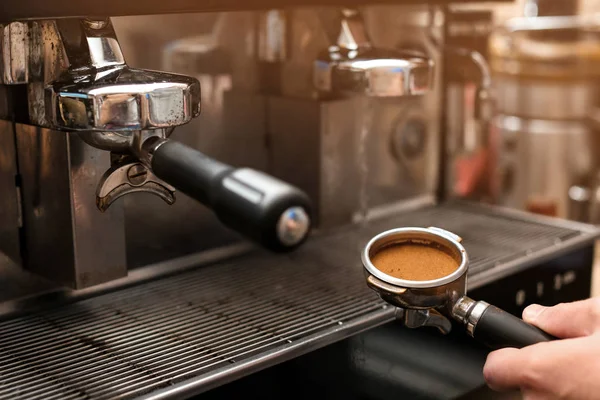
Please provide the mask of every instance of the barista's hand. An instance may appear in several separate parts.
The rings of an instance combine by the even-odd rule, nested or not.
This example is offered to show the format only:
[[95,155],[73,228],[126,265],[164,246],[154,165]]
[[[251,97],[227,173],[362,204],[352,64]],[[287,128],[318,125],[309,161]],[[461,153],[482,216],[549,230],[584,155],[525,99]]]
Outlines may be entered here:
[[600,334],[600,297],[561,305],[549,308],[534,305],[527,308],[522,315],[524,320],[563,340],[541,343],[521,349],[504,349],[493,352],[489,355],[484,370],[484,376],[489,386],[496,390],[513,390],[520,389],[525,400],[558,399],[589,400],[600,399]]

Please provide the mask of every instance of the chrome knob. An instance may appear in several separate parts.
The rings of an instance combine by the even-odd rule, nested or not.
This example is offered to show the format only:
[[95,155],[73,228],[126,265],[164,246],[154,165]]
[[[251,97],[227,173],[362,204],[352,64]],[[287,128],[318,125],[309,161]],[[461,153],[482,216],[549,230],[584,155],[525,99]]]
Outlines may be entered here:
[[310,217],[303,207],[291,207],[284,211],[284,212],[280,217],[277,224],[277,237],[285,246],[294,246],[304,240],[304,239],[309,232],[311,224]]
[[359,93],[375,97],[397,97],[413,95],[421,95],[429,91],[433,81],[433,61],[418,53],[370,49],[362,52],[354,51],[345,51],[334,45],[322,59],[317,60],[315,64],[314,82],[316,89],[323,92],[344,93]]
[[50,123],[56,128],[77,131],[124,131],[162,129],[185,124],[200,114],[200,86],[198,80],[186,76],[135,69],[124,66],[106,71],[101,77],[95,76],[93,80],[64,82],[58,81],[46,88],[46,114]]

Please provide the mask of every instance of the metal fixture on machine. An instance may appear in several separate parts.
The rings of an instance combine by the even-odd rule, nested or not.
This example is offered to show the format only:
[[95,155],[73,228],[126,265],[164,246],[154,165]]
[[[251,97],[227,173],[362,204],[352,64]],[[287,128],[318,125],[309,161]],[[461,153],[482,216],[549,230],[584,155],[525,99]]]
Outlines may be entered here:
[[458,150],[460,153],[472,154],[489,145],[490,128],[494,115],[494,97],[491,73],[488,63],[481,53],[468,49],[451,47],[447,47],[443,49],[450,54],[466,60],[473,65],[480,74],[475,80],[476,86],[474,100],[474,137],[470,138],[463,134],[461,138]]
[[597,15],[582,17],[553,17],[519,18],[511,20],[493,33],[490,39],[490,60],[497,100],[497,112],[494,123],[500,137],[498,145],[500,154],[497,179],[500,189],[499,202],[503,205],[545,214],[584,221],[589,220],[589,192],[597,170],[595,136],[596,127],[590,123],[590,114],[595,108],[598,72],[597,66],[600,61],[599,19]]
[[362,16],[357,9],[343,9],[339,34],[335,43],[320,55],[314,66],[314,84],[317,90],[324,94],[362,94],[374,97],[397,97],[426,94],[433,84],[433,61],[420,52],[407,50],[403,51],[378,48],[373,45],[367,33]]
[[[368,286],[380,295],[384,301],[401,309],[398,313],[408,328],[417,328],[427,326],[437,327],[444,334],[450,333],[451,325],[447,317],[462,323],[469,335],[481,341],[492,348],[511,347],[521,348],[530,345],[556,339],[543,331],[504,311],[483,301],[475,301],[467,296],[467,274],[470,262],[466,249],[462,245],[462,238],[453,233],[437,228],[407,228],[389,230],[379,234],[369,241],[361,255]],[[401,245],[408,243],[417,243],[421,246],[431,246],[441,250],[454,259],[458,267],[449,274],[433,280],[421,281],[404,279],[390,275],[377,268],[373,261],[375,256],[391,246]]]
[[[196,78],[133,68],[127,66],[110,20],[60,19],[43,21],[15,22],[3,26],[2,73],[0,83],[7,85],[27,85],[30,125],[18,125],[16,134],[25,214],[25,246],[29,253],[40,246],[41,234],[64,242],[72,251],[57,248],[57,260],[74,267],[75,272],[59,278],[73,287],[85,287],[126,274],[123,215],[122,207],[117,207],[116,200],[130,193],[144,192],[156,195],[169,204],[175,203],[175,188],[211,208],[225,225],[275,251],[290,251],[301,245],[308,236],[311,224],[309,199],[302,191],[261,172],[245,168],[237,169],[212,159],[193,149],[168,139],[174,128],[189,122],[200,114],[200,86]],[[29,255],[24,261],[32,270],[44,272],[43,261]],[[90,185],[96,185],[96,206],[103,213],[102,217],[92,215]],[[50,179],[68,181],[64,191],[56,190]],[[105,246],[93,244],[92,236],[104,239]],[[52,178],[41,178],[51,170]]]
[[[290,25],[292,43],[301,48],[287,55],[293,60],[282,63],[287,78],[283,94],[268,94],[268,128],[273,141],[269,143],[274,174],[305,189],[314,201],[318,226],[324,229],[338,225],[351,223],[368,208],[388,207],[415,193],[421,193],[433,182],[432,165],[426,162],[436,141],[431,137],[437,121],[430,116],[437,111],[435,78],[434,57],[414,48],[402,50],[376,45],[368,34],[365,20],[359,9],[343,8],[313,13],[310,21]],[[296,32],[305,23],[318,30],[313,43],[307,44],[302,31]],[[366,202],[354,183],[361,181],[360,186],[370,186],[370,200]],[[311,165],[298,174],[298,162]],[[299,83],[287,84],[297,78]],[[302,84],[304,91],[297,90]]]
[[[61,296],[53,296],[45,305],[55,307],[30,314],[4,303],[0,308],[3,370],[11,371],[0,390],[0,396],[9,397],[16,392],[26,399],[112,399],[121,398],[170,399],[188,398],[257,371],[399,318],[400,314],[377,297],[365,284],[363,270],[355,267],[357,252],[347,250],[364,245],[370,234],[356,229],[345,229],[334,234],[317,237],[290,257],[274,258],[259,252],[198,268],[185,267],[176,273],[174,264],[165,264],[158,275],[148,276],[116,292],[110,285],[90,289],[91,293],[70,293],[66,297],[74,303],[61,305]],[[598,235],[597,231],[578,223],[549,221],[511,211],[458,202],[441,205],[424,203],[409,211],[373,221],[372,232],[383,232],[398,226],[441,225],[461,235],[471,258],[468,280],[471,295],[482,296],[491,280],[503,300],[501,307],[514,306],[514,296],[533,271],[522,266],[524,261],[539,264],[552,252],[570,253],[592,243]],[[555,274],[575,274],[575,279],[561,291],[547,289],[541,301],[561,301],[572,290],[583,299],[586,285],[586,256],[569,258],[572,263],[554,268],[538,268],[532,273],[550,288]],[[424,313],[416,312],[404,320],[415,327],[423,325]],[[406,341],[384,342],[378,353],[386,353]],[[12,312],[12,318],[5,320],[7,311]],[[157,293],[166,294],[157,300]],[[420,346],[415,352],[426,351]]]

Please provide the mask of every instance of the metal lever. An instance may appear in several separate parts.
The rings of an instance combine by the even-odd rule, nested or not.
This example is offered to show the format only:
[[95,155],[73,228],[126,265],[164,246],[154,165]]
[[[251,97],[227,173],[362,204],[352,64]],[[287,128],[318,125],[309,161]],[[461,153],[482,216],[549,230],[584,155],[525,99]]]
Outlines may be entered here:
[[[175,201],[174,189],[169,183],[214,210],[224,224],[275,251],[291,251],[307,240],[311,228],[310,201],[305,193],[294,187],[258,171],[233,168],[179,143],[167,139],[173,128],[187,123],[200,114],[200,85],[197,79],[185,76],[131,68],[126,64],[110,20],[60,19],[53,21],[33,21],[10,27],[9,33],[32,41],[34,51],[13,59],[4,47],[1,62],[14,61],[32,65],[29,78],[30,119],[35,124],[60,130],[78,132],[82,140],[98,149],[111,152],[118,160],[104,175],[97,187],[97,207],[104,212],[120,197],[133,192],[147,192],[157,195],[170,205]],[[27,69],[12,65],[9,71],[12,81],[16,81]],[[145,142],[157,144],[149,149],[144,149]],[[27,35],[20,33],[21,26]],[[21,46],[16,50],[29,48]]]
[[109,169],[101,179],[98,185],[96,195],[97,195],[96,202],[98,208],[101,212],[105,212],[113,202],[127,194],[145,192],[156,195],[170,205],[175,204],[175,189],[161,180],[148,168],[138,161],[129,159],[129,160],[117,162],[114,166]]
[[433,309],[427,310],[404,309],[398,308],[396,314],[396,318],[403,321],[404,324],[407,328],[414,329],[422,327],[435,327],[444,335],[451,333],[452,326],[450,321],[440,313]]
[[258,171],[247,168],[237,169],[213,159],[196,150],[177,142],[152,136],[141,148],[148,153],[143,157],[157,176],[174,185],[177,189],[209,207],[214,211],[223,224],[239,232],[274,251],[291,251],[303,243],[309,235],[311,226],[311,207],[309,198],[304,192],[282,181]]

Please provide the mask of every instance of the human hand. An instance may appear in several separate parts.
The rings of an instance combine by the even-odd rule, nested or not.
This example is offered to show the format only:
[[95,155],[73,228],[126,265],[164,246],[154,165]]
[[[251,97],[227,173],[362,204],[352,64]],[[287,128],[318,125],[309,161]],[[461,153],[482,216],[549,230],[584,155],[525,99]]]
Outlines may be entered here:
[[525,400],[548,400],[552,399],[577,400],[600,399],[600,334],[600,297],[587,300],[557,305],[549,308],[533,305],[523,311],[523,320],[562,340],[540,343],[520,349],[502,349],[489,354],[484,369],[484,377],[491,388],[499,391],[520,389]]

